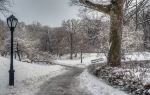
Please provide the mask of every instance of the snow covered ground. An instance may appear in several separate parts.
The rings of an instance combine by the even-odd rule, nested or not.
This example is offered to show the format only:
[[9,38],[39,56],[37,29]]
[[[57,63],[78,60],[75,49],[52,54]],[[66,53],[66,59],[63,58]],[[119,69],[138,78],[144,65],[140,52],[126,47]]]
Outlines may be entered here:
[[8,73],[10,64],[10,60],[6,58],[0,57],[0,89],[0,95],[34,95],[34,93],[36,93],[39,88],[39,87],[43,82],[52,77],[56,76],[65,72],[66,71],[64,67],[56,65],[40,65],[27,63],[21,62],[14,60],[15,77],[15,86],[13,87],[9,87],[8,84],[9,75]]
[[82,89],[86,89],[90,91],[92,94],[93,95],[129,95],[125,93],[116,89],[115,89],[112,87],[106,84],[101,80],[100,80],[94,76],[90,74],[89,74],[87,70],[85,70],[78,78],[78,79],[80,82],[80,86]]
[[[82,89],[86,89],[90,91],[93,95],[129,95],[124,92],[118,90],[106,84],[101,80],[88,73],[86,69],[78,78],[78,79],[80,82],[80,86]],[[69,55],[66,55],[61,58],[58,59],[54,61],[55,63],[60,64],[66,65],[73,66],[85,67],[91,64],[91,60],[93,60],[101,58],[104,60],[99,63],[107,62],[106,61],[106,56],[104,54],[100,53],[101,54],[91,53],[87,53],[83,54],[83,63],[81,63],[80,56],[79,54],[78,57],[73,59],[74,60],[70,60],[69,57]],[[126,53],[124,59],[121,60],[123,61],[141,61],[150,60],[150,52],[135,52],[131,53]]]
[[[40,65],[27,63],[21,62],[14,60],[15,78],[15,86],[13,87],[9,87],[8,84],[9,75],[8,70],[9,70],[10,60],[6,58],[0,57],[0,95],[33,95],[38,91],[41,84],[44,84],[42,83],[48,80],[48,79],[63,73],[67,71],[66,70],[63,66],[53,65]],[[127,95],[125,93],[115,89],[114,88],[109,86],[103,82],[104,81],[98,79],[87,72],[87,70],[86,70],[77,78],[80,80],[80,84],[81,88],[86,89],[87,89],[94,95]],[[72,60],[69,59],[69,55],[61,56],[63,57],[56,59],[58,60],[54,60],[54,63],[71,66],[84,67],[85,67],[91,64],[91,60],[93,60],[101,58],[103,59],[101,62],[101,63],[106,62],[106,57],[104,54],[100,53],[99,54],[95,53],[84,53],[83,56],[83,63],[81,63],[80,56],[80,54],[75,58]],[[141,53],[137,52],[133,52],[135,53],[126,54],[124,60],[122,61],[129,61],[138,60],[136,61],[145,60],[150,60],[150,53],[148,52],[143,52]]]
[[[101,59],[99,58],[104,59],[98,63],[103,63],[107,61],[107,58],[104,53],[84,53],[83,56],[83,61],[81,64],[80,54],[78,54],[78,55],[75,59],[74,57],[71,61],[69,58],[70,57],[69,54],[65,55],[60,58],[58,58],[58,59],[54,61],[54,63],[66,65],[73,66],[78,66],[82,67],[87,66],[93,63],[91,63],[91,60],[99,59]],[[123,57],[122,61],[137,61],[135,60],[139,61],[150,60],[150,52],[135,52],[131,53],[126,53],[124,59]]]
[[67,55],[60,57],[62,58],[58,58],[58,59],[54,61],[54,63],[66,65],[72,66],[76,66],[83,67],[87,66],[91,64],[91,60],[93,60],[99,58],[103,58],[104,60],[102,62],[106,61],[106,58],[104,54],[90,53],[84,53],[83,56],[83,60],[81,64],[81,60],[80,55],[79,53],[78,55],[75,59],[74,57],[71,61],[69,58],[70,57],[68,53]]
[[125,61],[139,61],[150,60],[150,52],[132,52],[134,53],[129,53],[125,54]]

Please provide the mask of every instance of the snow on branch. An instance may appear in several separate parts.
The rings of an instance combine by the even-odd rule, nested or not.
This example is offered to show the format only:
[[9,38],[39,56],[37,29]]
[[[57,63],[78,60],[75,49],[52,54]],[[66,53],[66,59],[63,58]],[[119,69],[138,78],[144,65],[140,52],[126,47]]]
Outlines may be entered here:
[[94,3],[105,5],[110,5],[111,4],[111,0],[92,0],[93,4]]
[[[95,2],[92,2],[88,0],[79,0],[80,3],[89,8],[91,8],[91,9],[97,10],[97,11],[104,12],[104,13],[109,14],[110,11],[111,3],[109,2],[109,4],[107,3],[107,4],[106,3],[102,3],[105,2],[102,0],[103,2],[100,3],[100,2],[99,3],[95,1]],[[105,4],[106,4],[106,5]]]

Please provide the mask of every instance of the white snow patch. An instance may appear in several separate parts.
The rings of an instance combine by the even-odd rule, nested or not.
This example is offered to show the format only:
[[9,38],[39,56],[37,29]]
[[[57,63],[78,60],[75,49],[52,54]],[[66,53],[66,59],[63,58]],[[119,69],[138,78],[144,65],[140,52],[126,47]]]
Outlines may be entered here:
[[66,55],[61,58],[58,59],[54,61],[54,63],[59,64],[65,65],[72,66],[84,67],[89,65],[92,64],[91,61],[92,60],[96,59],[101,58],[104,60],[100,62],[102,63],[105,62],[106,62],[106,56],[102,53],[84,53],[83,56],[82,62],[81,64],[81,59],[79,53],[77,58],[73,58],[72,60],[69,59],[69,55]]
[[106,84],[101,80],[97,79],[97,78],[90,74],[89,74],[87,70],[85,70],[78,78],[80,82],[80,86],[82,89],[86,89],[90,91],[92,94],[93,95],[129,95],[124,92],[120,91],[119,90],[112,87]]
[[150,60],[150,52],[134,52],[132,53],[126,53],[125,56],[125,61],[139,61]]
[[15,79],[15,85],[14,87],[10,87],[8,86],[9,80],[9,73],[8,73],[10,65],[10,60],[6,58],[0,57],[0,89],[0,95],[34,95],[38,90],[41,84],[48,79],[52,77],[56,76],[65,72],[66,71],[64,67],[56,65],[40,65],[27,63],[14,60]]
[[[75,57],[71,60],[68,58],[70,57],[69,54],[62,56],[62,57],[55,60],[54,59],[54,63],[59,64],[71,66],[84,67],[88,66],[88,65],[92,64],[91,61],[97,59],[102,59],[104,60],[97,62],[99,63],[103,63],[107,62],[107,58],[105,54],[103,53],[83,53],[83,60],[82,64],[81,61],[80,54],[78,54],[78,55],[75,59]],[[123,62],[130,61],[139,61],[150,60],[150,52],[134,52],[130,53],[125,53],[125,55],[124,59],[122,59]]]
[[111,0],[91,0],[92,2],[104,5],[110,5],[111,4]]

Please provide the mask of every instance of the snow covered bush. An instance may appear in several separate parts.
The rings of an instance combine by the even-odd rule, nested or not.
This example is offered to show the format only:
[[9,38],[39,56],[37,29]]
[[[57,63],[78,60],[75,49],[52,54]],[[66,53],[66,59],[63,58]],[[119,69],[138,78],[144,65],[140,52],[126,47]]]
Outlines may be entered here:
[[125,91],[131,95],[149,95],[150,85],[150,74],[149,76],[150,70],[150,62],[146,61],[141,62],[133,61],[132,63],[130,62],[125,63],[120,67],[111,67],[107,66],[104,64],[98,64],[92,65],[89,67],[89,71],[93,74],[100,78],[102,78],[106,83],[122,90]]

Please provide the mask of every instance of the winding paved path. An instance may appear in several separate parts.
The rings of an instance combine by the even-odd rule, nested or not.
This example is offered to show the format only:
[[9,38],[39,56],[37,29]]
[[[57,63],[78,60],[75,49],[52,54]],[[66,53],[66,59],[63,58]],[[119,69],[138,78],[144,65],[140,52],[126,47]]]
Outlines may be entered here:
[[92,95],[87,93],[89,92],[84,91],[86,90],[81,89],[77,86],[79,86],[79,83],[77,79],[75,78],[78,76],[82,73],[83,69],[80,68],[66,67],[67,68],[67,72],[61,75],[57,76],[53,78],[51,78],[42,85],[41,85],[40,89],[37,94],[38,95]]

